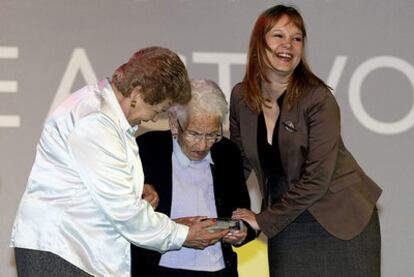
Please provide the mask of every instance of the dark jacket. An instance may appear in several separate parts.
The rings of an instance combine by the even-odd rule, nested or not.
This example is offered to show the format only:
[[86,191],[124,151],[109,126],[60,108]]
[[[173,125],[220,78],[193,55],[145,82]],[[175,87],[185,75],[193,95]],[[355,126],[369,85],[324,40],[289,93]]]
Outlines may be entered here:
[[[358,235],[367,224],[382,190],[364,173],[351,154],[345,147],[340,134],[340,115],[338,106],[334,97],[328,89],[323,87],[315,87],[308,90],[290,110],[288,106],[288,97],[284,97],[281,107],[279,130],[279,146],[282,164],[289,186],[288,192],[284,194],[281,200],[270,206],[265,196],[263,210],[256,218],[261,230],[269,237],[275,236],[304,211],[308,210],[325,229],[334,236],[341,239],[348,240]],[[258,115],[250,110],[244,101],[242,84],[238,84],[233,88],[230,104],[230,137],[240,147],[243,157],[246,177],[253,168],[257,176],[262,195],[266,195],[266,188],[257,148],[257,127]]]
[[[212,159],[214,163],[211,167],[217,213],[218,217],[231,217],[232,211],[238,208],[250,208],[250,201],[244,177],[241,157],[240,152],[237,146],[227,138],[223,138],[222,140],[214,144],[210,151]],[[143,166],[145,178],[145,183],[154,185],[159,195],[160,201],[156,211],[169,215],[171,211],[172,189],[172,153],[173,149],[171,131],[152,131],[144,134],[138,137],[137,141],[139,148],[139,153]],[[157,252],[144,249],[131,245],[131,262],[132,276],[149,276],[154,277],[153,273],[158,265],[161,255]],[[221,243],[226,269],[231,272],[229,276],[237,276],[237,257],[230,244],[225,243]],[[255,231],[248,226],[248,234],[246,239],[243,244],[255,238]]]

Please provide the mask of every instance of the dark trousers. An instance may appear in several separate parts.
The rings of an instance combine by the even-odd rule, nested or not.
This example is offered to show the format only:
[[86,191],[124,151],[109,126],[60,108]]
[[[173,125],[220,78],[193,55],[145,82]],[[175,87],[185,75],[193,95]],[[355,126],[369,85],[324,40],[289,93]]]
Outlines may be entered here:
[[366,228],[357,236],[350,240],[341,240],[329,234],[323,228],[313,217],[310,213],[306,211],[301,215],[283,231],[269,240],[268,245],[269,271],[271,277],[350,277],[380,277],[381,243],[380,230],[377,210],[375,209],[371,219]]
[[50,252],[21,248],[14,248],[17,272],[19,277],[92,277],[89,274],[70,263],[64,259]]
[[176,269],[158,266],[156,277],[223,277],[236,276],[238,275],[231,274],[229,276],[229,272],[225,269],[218,271],[215,272],[197,271],[188,270]]

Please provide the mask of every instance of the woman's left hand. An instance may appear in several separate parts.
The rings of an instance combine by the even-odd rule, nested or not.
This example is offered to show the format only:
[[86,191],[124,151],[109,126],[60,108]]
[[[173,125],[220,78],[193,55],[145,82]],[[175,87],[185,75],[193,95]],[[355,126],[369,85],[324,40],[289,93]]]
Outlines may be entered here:
[[232,217],[234,219],[240,219],[246,221],[251,227],[257,231],[261,230],[260,229],[256,220],[256,214],[253,212],[247,209],[241,209],[239,208],[234,211],[233,210]]

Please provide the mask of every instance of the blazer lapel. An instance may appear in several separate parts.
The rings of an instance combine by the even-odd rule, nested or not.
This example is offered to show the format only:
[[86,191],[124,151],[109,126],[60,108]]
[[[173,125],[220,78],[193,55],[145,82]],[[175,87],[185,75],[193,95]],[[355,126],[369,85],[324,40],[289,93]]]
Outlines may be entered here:
[[[290,163],[289,157],[292,153],[289,148],[291,145],[295,146],[295,143],[291,142],[296,139],[295,138],[299,130],[299,105],[298,101],[290,110],[288,103],[288,98],[286,95],[283,100],[281,109],[279,127],[279,137],[278,139],[281,158],[282,163],[284,170],[287,175],[289,182],[290,180],[290,175],[289,168],[290,170],[289,161]],[[296,157],[291,157],[294,159]]]
[[244,102],[243,103],[240,109],[240,135],[243,142],[243,149],[247,159],[250,161],[251,165],[255,171],[259,184],[262,195],[266,195],[266,189],[263,180],[258,153],[257,142],[257,127],[258,115],[250,110]]
[[244,149],[246,156],[250,159],[252,158],[257,159],[257,121],[258,115],[253,112],[245,106],[242,107],[244,108],[240,110],[240,129],[242,140],[244,145]]

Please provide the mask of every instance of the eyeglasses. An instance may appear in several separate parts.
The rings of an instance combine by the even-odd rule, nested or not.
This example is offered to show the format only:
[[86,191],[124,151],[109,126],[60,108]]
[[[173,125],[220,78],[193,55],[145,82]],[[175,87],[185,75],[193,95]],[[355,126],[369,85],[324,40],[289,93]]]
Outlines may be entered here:
[[198,143],[204,139],[208,144],[212,144],[217,142],[221,140],[223,136],[223,131],[221,123],[220,126],[220,133],[201,134],[193,131],[184,130],[186,131],[184,131],[178,119],[177,120],[178,126],[184,138],[193,143]]

